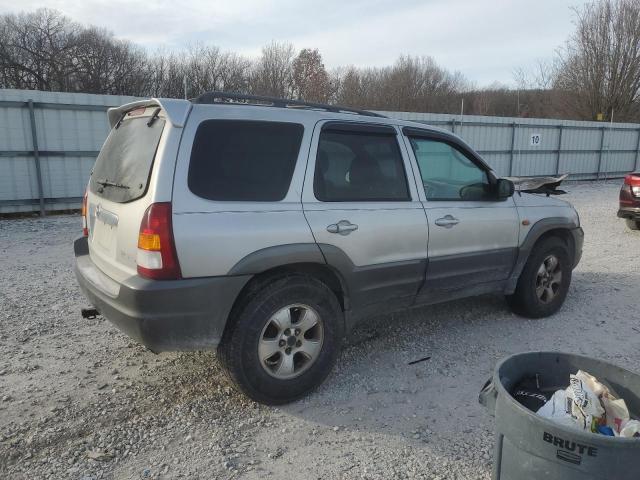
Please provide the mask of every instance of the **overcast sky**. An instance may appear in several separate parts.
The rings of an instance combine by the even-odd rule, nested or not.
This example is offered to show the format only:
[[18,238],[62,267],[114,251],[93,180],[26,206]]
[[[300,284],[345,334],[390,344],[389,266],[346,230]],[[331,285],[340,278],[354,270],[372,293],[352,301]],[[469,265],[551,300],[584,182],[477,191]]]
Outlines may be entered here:
[[496,81],[513,85],[513,68],[530,66],[538,60],[551,57],[555,49],[564,42],[573,29],[571,7],[583,4],[583,0],[324,0],[316,1],[300,0],[50,0],[46,2],[31,0],[12,1],[0,0],[0,12],[16,12],[20,9],[31,10],[44,6],[57,9],[81,23],[89,23],[107,28],[119,37],[129,39],[151,50],[158,48],[178,49],[196,42],[214,45],[248,55],[258,55],[261,47],[273,40],[291,42],[298,48],[319,48],[328,68],[344,65],[379,66],[391,64],[400,54],[431,55],[440,65],[452,70],[457,70],[481,87]]

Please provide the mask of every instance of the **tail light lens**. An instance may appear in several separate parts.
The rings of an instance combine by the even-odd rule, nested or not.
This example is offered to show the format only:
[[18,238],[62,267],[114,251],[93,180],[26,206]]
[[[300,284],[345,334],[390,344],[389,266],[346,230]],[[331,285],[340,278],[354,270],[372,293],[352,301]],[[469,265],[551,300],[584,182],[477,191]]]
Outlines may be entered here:
[[89,233],[87,217],[88,213],[87,205],[88,199],[88,194],[86,190],[85,193],[83,197],[81,209],[82,221],[82,232],[84,237],[88,237]]
[[146,210],[142,220],[139,233],[137,255],[136,261],[138,274],[144,277],[157,280],[177,279],[181,277],[181,274],[176,252],[172,228],[172,213],[171,202],[151,204]]
[[640,197],[640,175],[632,174],[630,174],[625,177],[624,183],[630,186],[632,192],[634,196],[639,197]]

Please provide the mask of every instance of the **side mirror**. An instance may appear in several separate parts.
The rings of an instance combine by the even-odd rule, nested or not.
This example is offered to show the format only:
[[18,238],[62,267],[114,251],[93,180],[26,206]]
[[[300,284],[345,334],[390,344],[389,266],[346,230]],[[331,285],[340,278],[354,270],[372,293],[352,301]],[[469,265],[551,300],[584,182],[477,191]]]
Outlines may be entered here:
[[512,196],[515,191],[515,187],[514,183],[510,180],[502,178],[497,179],[497,191],[498,199],[503,200],[501,199],[506,199]]

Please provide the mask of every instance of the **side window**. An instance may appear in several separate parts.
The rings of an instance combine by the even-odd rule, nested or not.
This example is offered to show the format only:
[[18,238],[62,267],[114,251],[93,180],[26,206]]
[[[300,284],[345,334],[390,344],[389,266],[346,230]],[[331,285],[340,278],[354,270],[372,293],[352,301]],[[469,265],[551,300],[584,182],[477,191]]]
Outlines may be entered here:
[[402,157],[395,135],[389,135],[373,133],[341,131],[329,131],[321,132],[319,141],[314,178],[314,192],[317,199],[324,202],[391,201],[406,201],[410,199]]
[[304,128],[300,124],[276,122],[221,120],[205,120],[198,127],[193,144],[188,175],[188,186],[193,193],[205,199],[221,201],[280,201],[285,197],[289,188],[301,144]]
[[495,200],[486,171],[478,166],[462,152],[449,144],[441,141],[419,138],[409,138],[419,167],[427,200]]

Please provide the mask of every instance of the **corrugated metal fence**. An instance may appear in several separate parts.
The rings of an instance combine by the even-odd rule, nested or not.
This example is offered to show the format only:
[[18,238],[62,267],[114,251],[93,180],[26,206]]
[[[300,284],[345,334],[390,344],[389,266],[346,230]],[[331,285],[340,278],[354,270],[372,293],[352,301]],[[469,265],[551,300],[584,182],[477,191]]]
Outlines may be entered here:
[[640,124],[591,122],[564,120],[517,118],[513,117],[461,116],[442,114],[430,114],[403,112],[383,112],[388,116],[435,125],[452,131],[469,143],[493,168],[500,176],[531,176],[570,173],[573,180],[583,180],[621,177],[625,174],[640,167]]
[[78,208],[93,164],[109,130],[105,112],[107,108],[135,100],[135,97],[62,93],[18,90],[0,90],[0,213],[74,209]]
[[[137,100],[133,97],[12,90],[0,90],[0,213],[58,210],[78,208],[94,160],[108,132],[108,125],[105,113],[106,108]],[[397,112],[380,112],[389,116],[430,124],[449,129],[466,140],[501,176],[516,175],[526,176],[570,173],[572,179],[594,179],[618,177],[640,167],[640,125],[534,119]]]

